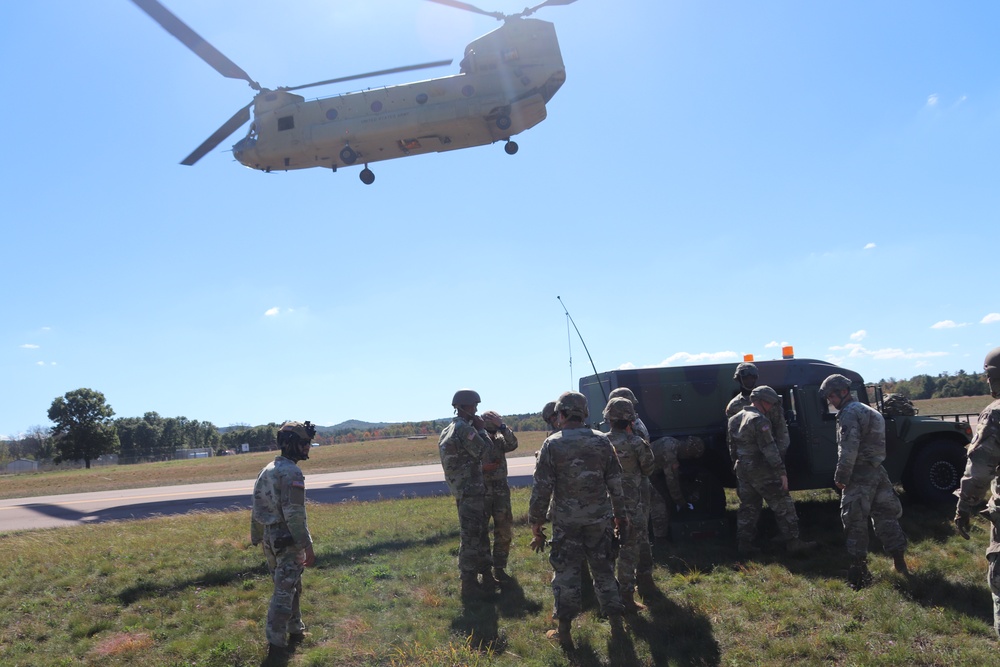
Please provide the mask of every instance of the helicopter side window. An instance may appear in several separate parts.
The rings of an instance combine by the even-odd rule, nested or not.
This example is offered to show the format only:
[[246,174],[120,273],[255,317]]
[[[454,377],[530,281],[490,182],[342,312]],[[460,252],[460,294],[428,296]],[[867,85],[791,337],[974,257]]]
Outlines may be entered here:
[[277,122],[277,126],[279,131],[289,130],[294,128],[294,116],[286,116],[284,117],[279,117]]
[[475,68],[475,52],[473,48],[468,48],[460,64],[460,73],[465,74],[471,73]]

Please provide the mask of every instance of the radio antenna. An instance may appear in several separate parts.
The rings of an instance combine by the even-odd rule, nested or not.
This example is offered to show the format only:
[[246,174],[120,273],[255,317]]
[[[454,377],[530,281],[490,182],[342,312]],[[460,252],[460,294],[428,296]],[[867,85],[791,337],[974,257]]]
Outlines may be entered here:
[[[565,305],[562,301],[560,296],[557,295],[557,299],[563,308],[567,318],[568,323],[572,324],[573,328],[576,332],[582,344],[590,362],[595,375],[599,376],[598,372],[584,340],[578,328]],[[607,394],[604,389],[604,383],[598,378],[598,383],[600,387],[606,404],[608,399]],[[572,355],[570,357],[571,389],[572,387]],[[567,334],[569,338],[569,328],[567,325]]]

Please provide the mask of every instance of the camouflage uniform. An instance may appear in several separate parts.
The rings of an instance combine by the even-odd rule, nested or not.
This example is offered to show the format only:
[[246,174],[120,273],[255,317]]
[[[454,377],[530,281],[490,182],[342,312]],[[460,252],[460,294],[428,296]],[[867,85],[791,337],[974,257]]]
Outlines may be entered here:
[[837,414],[838,461],[834,478],[835,483],[844,485],[841,501],[841,515],[846,537],[846,548],[852,559],[861,561],[867,557],[869,538],[868,525],[870,521],[885,550],[891,553],[904,551],[908,541],[898,521],[902,514],[902,507],[885,470],[881,464],[885,458],[885,420],[878,411],[855,400],[848,393]]
[[287,646],[286,633],[302,633],[305,628],[300,615],[301,578],[303,570],[303,551],[313,544],[306,521],[304,474],[296,463],[279,455],[261,471],[254,486],[251,525],[251,542],[255,545],[262,542],[265,555],[274,586],[267,617],[266,634],[269,644],[280,647]]
[[621,480],[621,467],[612,445],[605,435],[587,428],[567,428],[548,437],[542,445],[535,470],[529,508],[529,521],[533,524],[544,523],[551,498],[553,517],[550,562],[554,571],[552,586],[555,602],[554,618],[571,621],[581,610],[581,567],[586,559],[594,578],[595,590],[603,615],[620,617],[624,611],[614,574],[613,537],[612,516],[624,519],[627,515]]
[[[780,404],[774,404],[766,414],[771,424],[773,437],[777,445],[780,456],[784,460],[790,444],[790,437],[786,421]],[[744,397],[744,393],[738,393],[729,403],[726,408],[726,419],[733,417],[746,407],[752,406],[748,395]]]
[[485,488],[485,521],[487,525],[492,516],[494,537],[492,556],[494,569],[502,570],[506,568],[513,534],[513,522],[506,453],[513,451],[519,446],[516,436],[505,424],[500,429],[494,433],[486,432],[492,446],[484,451],[483,464],[497,463],[498,467],[494,470],[483,473]]
[[1000,558],[1000,487],[998,483],[998,467],[1000,463],[1000,400],[996,400],[986,407],[979,417],[976,435],[969,447],[968,463],[957,494],[959,498],[957,506],[958,512],[968,515],[984,498],[989,488],[993,492],[983,514],[990,519],[992,525],[989,545],[987,549],[988,571],[988,583],[993,599],[995,633],[1000,637],[1000,567],[997,562]]
[[[648,562],[650,573],[652,561],[648,536],[648,517],[649,484],[648,477],[654,469],[654,457],[649,445],[641,436],[613,429],[608,436],[617,454],[622,470],[621,484],[630,523],[626,538],[622,540],[617,561],[617,577],[620,589],[624,594],[635,590],[636,571],[640,561]],[[644,488],[648,490],[643,495]],[[646,556],[641,556],[644,550]]]
[[474,576],[480,572],[487,571],[491,564],[488,528],[485,506],[485,487],[482,469],[483,456],[492,448],[486,439],[464,418],[456,417],[442,430],[439,441],[439,454],[447,483],[456,500],[460,525],[459,569],[463,576]]
[[741,545],[749,545],[755,535],[764,500],[775,513],[781,537],[786,541],[797,540],[799,536],[798,520],[793,501],[787,491],[782,489],[781,477],[786,475],[785,468],[772,434],[771,422],[753,405],[744,408],[728,420],[728,438],[731,457],[736,465],[737,490],[740,503],[737,513],[737,537]]

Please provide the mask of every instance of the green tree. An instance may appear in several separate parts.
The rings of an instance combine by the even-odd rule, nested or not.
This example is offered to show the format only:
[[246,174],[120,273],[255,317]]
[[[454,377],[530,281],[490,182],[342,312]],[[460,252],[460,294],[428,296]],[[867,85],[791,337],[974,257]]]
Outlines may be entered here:
[[57,452],[54,462],[84,460],[86,468],[90,468],[91,461],[104,454],[117,452],[120,446],[118,436],[112,419],[114,412],[102,393],[91,389],[82,388],[67,393],[63,396],[55,399],[48,411],[48,417],[55,425],[52,431]]

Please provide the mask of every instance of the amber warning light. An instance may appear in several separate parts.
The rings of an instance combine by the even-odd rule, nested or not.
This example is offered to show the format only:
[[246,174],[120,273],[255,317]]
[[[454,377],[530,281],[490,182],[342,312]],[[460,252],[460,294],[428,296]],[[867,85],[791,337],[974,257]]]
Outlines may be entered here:
[[794,353],[793,346],[782,346],[782,359],[794,359]]
[[745,354],[743,357],[743,361],[749,363],[753,362],[754,358],[753,354]]

